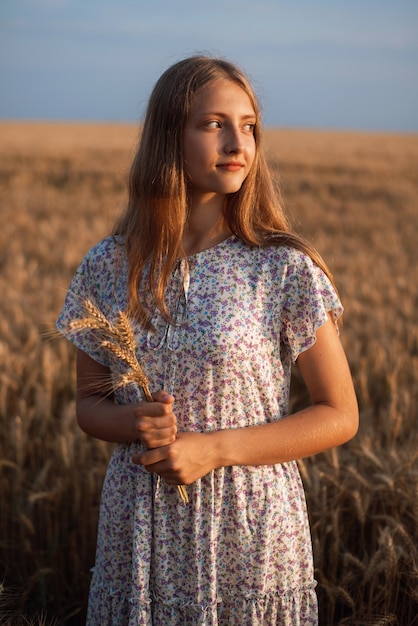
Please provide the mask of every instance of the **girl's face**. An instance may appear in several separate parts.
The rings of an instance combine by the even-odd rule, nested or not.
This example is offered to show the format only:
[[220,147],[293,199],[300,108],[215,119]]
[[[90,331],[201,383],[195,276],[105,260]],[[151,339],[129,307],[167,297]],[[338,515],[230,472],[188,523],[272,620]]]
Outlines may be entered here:
[[227,79],[219,79],[210,83],[199,92],[194,101],[184,132],[184,154],[185,168],[191,188],[193,200],[198,202],[207,201],[216,196],[221,196],[238,191],[247,176],[255,157],[256,148],[254,134],[256,115],[250,99],[244,90],[235,83]]

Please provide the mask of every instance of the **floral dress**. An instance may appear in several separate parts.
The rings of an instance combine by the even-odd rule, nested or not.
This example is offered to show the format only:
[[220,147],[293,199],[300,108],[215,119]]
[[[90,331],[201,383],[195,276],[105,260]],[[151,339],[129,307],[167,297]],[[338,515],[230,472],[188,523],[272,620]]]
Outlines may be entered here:
[[[142,444],[131,442],[116,445],[107,470],[102,494],[96,558],[89,597],[88,620],[89,625],[160,626],[259,626],[317,624],[317,608],[310,533],[303,488],[296,462],[259,466],[236,466],[217,469],[187,487],[189,503],[183,504],[176,489],[132,462],[131,456]],[[179,430],[201,432],[263,424],[283,418],[287,413],[292,362],[315,342],[315,334],[331,312],[335,321],[342,312],[341,304],[327,277],[304,253],[287,246],[249,247],[233,235],[217,245],[179,262],[168,285],[167,301],[176,324],[167,324],[156,311],[153,320],[155,333],[135,327],[137,355],[151,383],[152,392],[163,388],[175,395],[174,409]],[[116,373],[126,366],[99,345],[95,331],[79,333],[69,332],[69,320],[83,317],[82,301],[90,297],[110,320],[127,307],[127,261],[122,243],[111,236],[94,247],[83,260],[74,277],[57,324],[60,331],[95,360]],[[135,403],[142,399],[137,387],[130,385],[115,391],[117,403]]]

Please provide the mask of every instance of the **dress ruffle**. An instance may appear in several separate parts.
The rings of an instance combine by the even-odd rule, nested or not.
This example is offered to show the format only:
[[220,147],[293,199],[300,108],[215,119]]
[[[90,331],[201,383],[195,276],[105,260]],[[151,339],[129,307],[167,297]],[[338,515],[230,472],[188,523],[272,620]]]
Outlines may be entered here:
[[213,604],[197,604],[191,601],[169,600],[155,596],[152,600],[144,598],[140,603],[137,599],[129,599],[121,594],[98,584],[90,590],[94,600],[94,607],[100,607],[100,611],[95,610],[90,612],[88,623],[92,626],[253,626],[310,626],[317,625],[317,598],[315,590],[316,582],[312,584],[299,589],[294,589],[262,595],[251,594],[243,595],[233,595],[226,593],[218,597]]

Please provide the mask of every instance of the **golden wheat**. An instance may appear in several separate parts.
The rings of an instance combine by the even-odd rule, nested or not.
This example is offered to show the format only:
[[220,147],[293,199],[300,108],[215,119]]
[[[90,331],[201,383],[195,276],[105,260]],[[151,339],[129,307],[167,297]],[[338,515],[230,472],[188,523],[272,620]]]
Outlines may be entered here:
[[[418,626],[418,346],[416,270],[417,254],[418,136],[271,130],[266,133],[269,161],[282,186],[286,205],[298,230],[318,247],[331,267],[345,306],[345,321],[341,337],[349,359],[360,407],[361,425],[358,438],[341,448],[300,462],[311,520],[321,624]],[[95,543],[101,487],[112,446],[89,437],[75,426],[75,351],[68,342],[47,340],[41,329],[56,319],[73,273],[85,252],[109,231],[125,200],[125,180],[137,131],[133,126],[26,124],[0,124],[0,198],[3,218],[0,233],[0,513],[0,624],[36,623],[73,625],[83,623]],[[292,411],[310,401],[296,368],[292,385]]]

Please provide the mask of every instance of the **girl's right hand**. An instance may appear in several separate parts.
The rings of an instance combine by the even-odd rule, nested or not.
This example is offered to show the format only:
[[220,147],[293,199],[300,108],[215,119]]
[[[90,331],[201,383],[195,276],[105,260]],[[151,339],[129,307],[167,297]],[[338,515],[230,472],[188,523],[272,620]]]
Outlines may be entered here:
[[136,432],[138,432],[138,437],[147,448],[151,449],[171,444],[175,441],[177,432],[176,417],[173,410],[174,397],[164,391],[159,391],[153,394],[154,402],[142,402],[135,406],[134,411],[134,427]]

